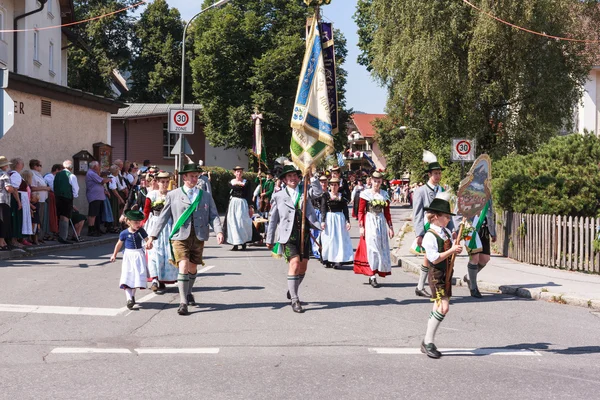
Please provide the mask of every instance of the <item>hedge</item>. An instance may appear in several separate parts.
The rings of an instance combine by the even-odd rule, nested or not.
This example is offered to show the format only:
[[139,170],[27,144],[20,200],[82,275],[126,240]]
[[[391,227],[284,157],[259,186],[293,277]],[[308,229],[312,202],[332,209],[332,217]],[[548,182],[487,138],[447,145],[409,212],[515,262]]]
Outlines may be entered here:
[[[229,200],[230,190],[228,184],[235,177],[233,171],[218,167],[203,167],[203,169],[211,172],[211,179],[212,195],[215,201],[217,208],[220,213],[224,213],[227,208]],[[256,189],[255,179],[258,175],[253,172],[244,172],[243,177],[245,179],[250,183],[252,193]]]

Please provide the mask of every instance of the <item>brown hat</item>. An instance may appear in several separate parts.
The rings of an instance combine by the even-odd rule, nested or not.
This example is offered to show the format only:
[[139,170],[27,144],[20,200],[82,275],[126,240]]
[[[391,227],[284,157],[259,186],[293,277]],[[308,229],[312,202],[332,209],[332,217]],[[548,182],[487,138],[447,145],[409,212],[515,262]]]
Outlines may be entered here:
[[233,171],[240,170],[244,170],[244,168],[240,166],[235,166],[237,167],[233,168]]
[[372,178],[383,179],[383,175],[382,173],[378,171],[374,171],[371,175]]
[[329,178],[325,175],[321,175],[319,178],[319,181],[327,181],[328,179]]
[[340,184],[340,179],[338,178],[333,178],[329,180],[329,184],[334,184],[332,183]]
[[160,171],[155,177],[157,179],[162,179],[166,178],[169,179],[171,177],[169,172],[164,171]]
[[331,171],[332,172],[340,172],[340,167],[338,166],[336,166],[332,168]]
[[12,165],[5,156],[0,156],[0,167],[3,167],[8,165]]

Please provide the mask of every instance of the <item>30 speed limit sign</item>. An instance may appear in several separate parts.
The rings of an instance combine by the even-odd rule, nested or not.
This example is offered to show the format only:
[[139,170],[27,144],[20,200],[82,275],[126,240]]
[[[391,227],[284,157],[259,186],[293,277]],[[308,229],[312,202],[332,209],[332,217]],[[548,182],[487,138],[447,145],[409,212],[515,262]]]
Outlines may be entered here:
[[475,140],[467,139],[453,139],[452,148],[452,161],[474,161],[476,157],[475,156],[475,149],[476,147]]
[[195,125],[194,120],[194,110],[170,109],[169,112],[169,120],[168,129],[169,133],[184,134],[193,134]]

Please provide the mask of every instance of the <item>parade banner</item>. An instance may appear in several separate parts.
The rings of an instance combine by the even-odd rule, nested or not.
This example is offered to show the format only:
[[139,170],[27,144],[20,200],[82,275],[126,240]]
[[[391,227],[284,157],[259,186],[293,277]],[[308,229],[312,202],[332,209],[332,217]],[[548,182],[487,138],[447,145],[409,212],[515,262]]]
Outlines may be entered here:
[[333,140],[333,131],[327,86],[327,81],[324,63],[319,27],[316,18],[314,18],[307,41],[307,46],[302,68],[291,122],[292,136],[290,147],[293,162],[305,175],[311,166],[334,151]]
[[336,66],[333,27],[331,23],[320,23],[321,33],[321,42],[322,46],[325,71],[327,82],[327,88],[330,111],[330,116],[332,127],[332,133],[335,134],[338,132],[338,100],[336,78]]
[[474,163],[465,179],[460,183],[458,193],[458,210],[461,215],[467,219],[471,219],[479,215],[486,209],[486,205],[491,197],[491,160],[489,156],[485,154],[479,157]]

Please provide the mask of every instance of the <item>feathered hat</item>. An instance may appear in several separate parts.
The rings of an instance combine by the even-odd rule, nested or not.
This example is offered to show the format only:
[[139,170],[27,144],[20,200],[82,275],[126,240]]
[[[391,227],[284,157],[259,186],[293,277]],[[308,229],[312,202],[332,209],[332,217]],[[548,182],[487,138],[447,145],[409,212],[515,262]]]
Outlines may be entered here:
[[451,212],[451,207],[450,202],[451,194],[448,192],[439,192],[431,203],[428,207],[424,207],[424,211],[429,212],[434,212],[446,214],[453,216],[457,215]]
[[439,163],[436,156],[432,153],[430,151],[424,150],[423,155],[423,162],[427,164],[427,167],[426,172],[430,172],[434,170],[438,170],[443,171],[442,167]]

